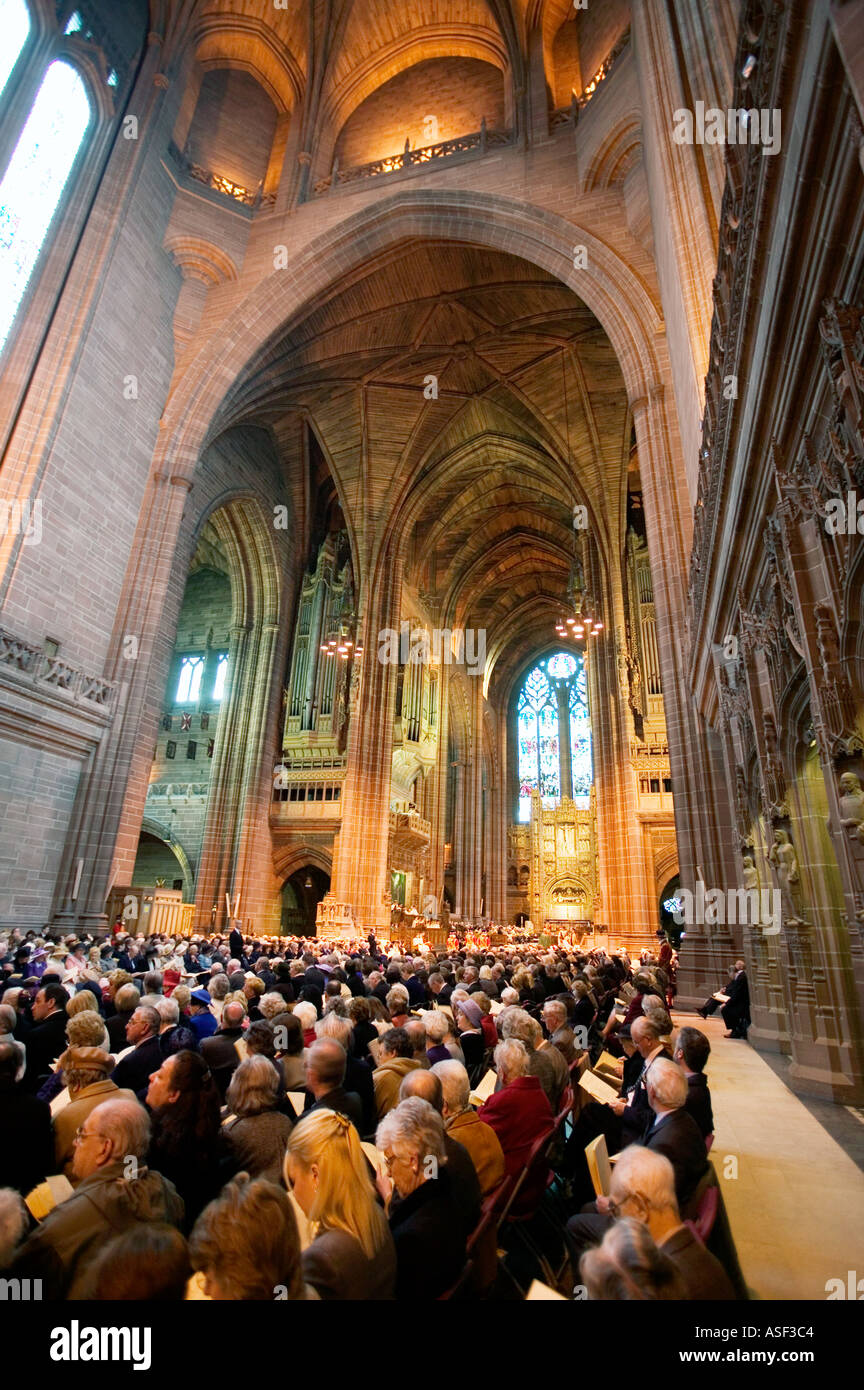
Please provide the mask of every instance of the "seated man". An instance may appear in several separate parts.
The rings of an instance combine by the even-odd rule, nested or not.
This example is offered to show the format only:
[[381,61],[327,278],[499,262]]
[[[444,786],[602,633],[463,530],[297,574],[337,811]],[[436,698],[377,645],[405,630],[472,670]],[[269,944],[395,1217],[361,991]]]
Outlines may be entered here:
[[134,1050],[119,1061],[110,1078],[119,1088],[131,1091],[137,1095],[147,1088],[151,1074],[159,1068],[163,1059],[159,1038],[161,1020],[157,1010],[142,1003],[135,1010],[126,1028],[127,1043],[133,1045]]
[[604,1235],[613,1220],[628,1218],[640,1221],[647,1226],[657,1246],[674,1262],[683,1281],[685,1298],[696,1301],[729,1301],[735,1298],[733,1286],[718,1259],[706,1249],[689,1227],[681,1221],[675,1193],[675,1176],[669,1159],[640,1145],[631,1145],[621,1156],[612,1172],[607,1215],[584,1215],[573,1219],[568,1225],[568,1237],[576,1258]]
[[[481,1194],[478,1176],[472,1159],[466,1148],[454,1137],[448,1133],[445,1125],[444,1143],[447,1161],[447,1169],[453,1199],[459,1209],[466,1231],[473,1230],[480,1218]],[[416,1096],[428,1102],[443,1119],[443,1088],[440,1078],[429,1069],[420,1068],[407,1074],[400,1085],[399,1102]]]
[[485,1198],[500,1185],[505,1176],[505,1161],[500,1142],[492,1126],[484,1123],[470,1105],[470,1085],[467,1071],[461,1063],[449,1058],[435,1063],[431,1071],[441,1081],[443,1097],[442,1113],[447,1133],[467,1150],[473,1162],[480,1185],[481,1195]]
[[203,1039],[200,1045],[200,1053],[207,1063],[223,1101],[233,1074],[245,1054],[245,1049],[236,1045],[243,1039],[244,1006],[238,1001],[229,1001],[223,1007],[221,1026],[210,1036]]
[[[672,1165],[678,1210],[689,1216],[688,1205],[699,1183],[708,1169],[708,1160],[704,1140],[695,1122],[684,1108],[688,1092],[687,1079],[680,1067],[669,1059],[659,1058],[653,1064],[647,1083],[648,1097],[654,1120],[643,1141],[645,1147],[666,1157]],[[610,1221],[610,1198],[599,1194],[595,1201],[583,1207],[581,1212],[567,1223],[567,1236],[576,1264],[586,1244],[599,1242]]]
[[318,1039],[307,1049],[305,1057],[306,1085],[313,1098],[313,1103],[300,1119],[321,1109],[334,1110],[346,1116],[360,1133],[363,1125],[361,1100],[357,1094],[343,1089],[347,1062],[347,1054],[344,1046],[333,1037],[323,1037]]
[[550,998],[543,1005],[542,1016],[549,1043],[560,1051],[568,1068],[575,1061],[578,1054],[575,1044],[575,1033],[569,1025],[566,1006],[560,999]]
[[376,1147],[383,1153],[389,1176],[388,1203],[392,1203],[393,1190],[401,1198],[388,1213],[397,1257],[396,1300],[436,1299],[456,1282],[464,1268],[467,1234],[450,1188],[442,1119],[428,1102],[413,1096],[389,1111],[377,1128]]
[[377,1114],[379,1121],[398,1103],[399,1088],[406,1073],[421,1066],[415,1058],[413,1044],[403,1027],[389,1028],[380,1038],[379,1064],[373,1075]]
[[[525,1166],[535,1143],[550,1132],[554,1125],[553,1113],[537,1076],[529,1074],[529,1054],[524,1044],[515,1037],[501,1041],[495,1051],[495,1063],[502,1089],[491,1095],[478,1112],[480,1120],[492,1127],[498,1138],[505,1158],[505,1171],[508,1176],[519,1175]],[[530,1208],[545,1188],[546,1174],[538,1171],[537,1175],[524,1184],[519,1201],[520,1210]]]
[[21,1248],[11,1270],[14,1277],[42,1279],[45,1299],[78,1299],[86,1283],[89,1267],[106,1240],[138,1222],[163,1222],[181,1228],[185,1206],[170,1181],[143,1165],[150,1141],[150,1122],[146,1111],[137,1101],[107,1100],[90,1112],[77,1135],[72,1170],[78,1185],[73,1195],[52,1210]]
[[704,1139],[714,1132],[714,1123],[710,1093],[704,1068],[711,1050],[708,1038],[698,1029],[691,1027],[682,1027],[678,1032],[674,1047],[673,1058],[684,1070],[688,1084],[688,1095],[685,1108],[695,1120]]

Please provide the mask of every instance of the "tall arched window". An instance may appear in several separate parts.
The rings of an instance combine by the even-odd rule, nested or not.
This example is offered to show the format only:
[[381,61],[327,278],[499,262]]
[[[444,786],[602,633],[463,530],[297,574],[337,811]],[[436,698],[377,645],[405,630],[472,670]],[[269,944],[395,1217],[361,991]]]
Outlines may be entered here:
[[0,349],[5,343],[40,254],[92,117],[92,110],[82,77],[68,62],[56,60],[48,68],[0,186]]
[[519,792],[518,821],[529,821],[532,791],[539,790],[544,806],[555,806],[563,795],[570,795],[578,806],[589,805],[593,772],[591,733],[584,664],[578,655],[560,652],[541,660],[526,674],[516,703]]
[[0,0],[0,33],[2,33],[2,45],[0,45],[0,95],[4,91],[6,83],[15,66],[30,32],[30,16],[25,0]]

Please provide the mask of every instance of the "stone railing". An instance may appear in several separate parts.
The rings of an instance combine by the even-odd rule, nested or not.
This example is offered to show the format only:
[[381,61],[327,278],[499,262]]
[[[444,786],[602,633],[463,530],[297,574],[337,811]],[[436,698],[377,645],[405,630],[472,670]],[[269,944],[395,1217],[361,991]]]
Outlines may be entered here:
[[169,156],[176,169],[189,178],[253,211],[261,207],[274,206],[276,199],[276,192],[264,194],[260,186],[255,190],[250,190],[194,162],[172,142],[169,146]]
[[110,714],[113,708],[118,684],[92,675],[56,657],[48,656],[42,647],[33,645],[0,628],[0,670],[10,670],[25,677],[33,686],[51,689],[68,694],[74,701]]
[[389,824],[391,833],[400,840],[409,841],[421,841],[428,843],[431,837],[431,822],[413,811],[405,812],[391,812],[389,816]]
[[576,127],[580,110],[585,108],[603,83],[607,79],[618,59],[628,46],[631,34],[629,27],[620,37],[600,67],[578,96],[574,94],[569,105],[555,110],[550,115],[550,132],[563,126]]
[[317,181],[314,186],[314,195],[336,191],[349,184],[369,178],[401,171],[437,160],[474,152],[483,155],[490,149],[512,145],[516,134],[511,130],[487,130],[484,118],[480,131],[412,150],[407,139],[403,152],[368,163],[341,169],[336,160],[329,175]]

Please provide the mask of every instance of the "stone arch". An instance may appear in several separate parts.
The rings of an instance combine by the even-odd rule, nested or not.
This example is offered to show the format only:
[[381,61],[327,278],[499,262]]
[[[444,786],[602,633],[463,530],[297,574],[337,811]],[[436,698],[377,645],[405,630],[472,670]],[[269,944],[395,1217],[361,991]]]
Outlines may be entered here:
[[165,825],[151,816],[145,815],[141,825],[141,833],[147,833],[162,841],[176,857],[189,893],[193,892],[195,881],[195,871],[183,846]]
[[332,852],[321,846],[316,846],[304,843],[299,845],[281,846],[274,848],[273,858],[275,874],[284,882],[294,873],[310,865],[319,869],[328,876],[332,876]]
[[[644,402],[664,386],[665,364],[657,345],[663,330],[662,317],[645,281],[597,236],[555,214],[497,195],[482,195],[468,190],[403,190],[353,213],[311,242],[284,270],[276,271],[258,284],[232,314],[230,323],[221,323],[196,355],[178,384],[163,418],[162,439],[155,458],[156,467],[175,477],[191,478],[204,445],[218,430],[218,413],[231,390],[273,338],[285,331],[313,299],[320,298],[338,281],[402,243],[420,238],[467,242],[519,256],[556,276],[582,299],[604,328],[616,352],[630,402]],[[586,268],[574,269],[574,246],[586,247]]]
[[600,143],[588,162],[584,178],[584,191],[589,192],[608,188],[622,179],[629,170],[641,149],[641,127],[637,115],[631,114],[623,118]]

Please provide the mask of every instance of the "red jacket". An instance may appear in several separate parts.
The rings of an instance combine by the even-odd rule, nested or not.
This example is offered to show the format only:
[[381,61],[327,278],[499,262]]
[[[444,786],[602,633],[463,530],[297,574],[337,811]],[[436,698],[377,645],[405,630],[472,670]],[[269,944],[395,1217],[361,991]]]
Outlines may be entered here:
[[[516,1078],[499,1091],[490,1096],[478,1112],[479,1118],[494,1129],[504,1153],[506,1175],[518,1174],[526,1164],[532,1147],[540,1137],[548,1134],[555,1124],[553,1114],[538,1077],[531,1075]],[[520,1212],[533,1207],[544,1191],[548,1169],[543,1169],[529,1182],[524,1183],[514,1211]]]

